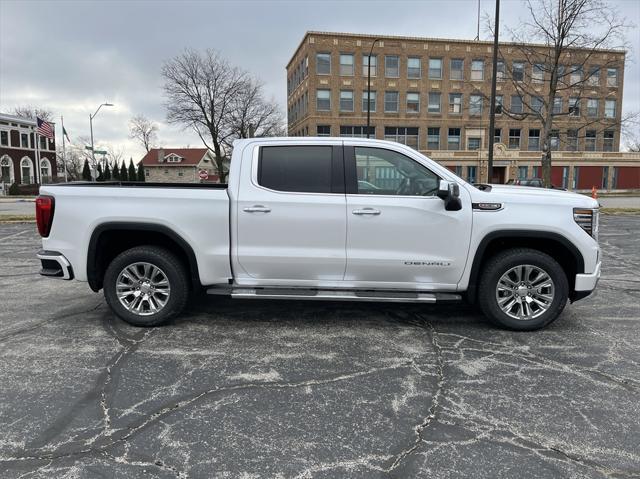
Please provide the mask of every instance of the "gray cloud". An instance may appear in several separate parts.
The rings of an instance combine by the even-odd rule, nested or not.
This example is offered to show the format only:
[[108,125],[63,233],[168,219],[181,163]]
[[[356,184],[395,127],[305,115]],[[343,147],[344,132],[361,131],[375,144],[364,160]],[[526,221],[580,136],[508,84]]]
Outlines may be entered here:
[[[188,48],[216,48],[232,63],[253,73],[264,81],[267,94],[274,97],[286,109],[286,64],[307,30],[335,31],[471,39],[476,35],[476,0],[420,1],[223,1],[28,1],[0,0],[0,110],[6,111],[23,104],[42,105],[65,117],[65,125],[72,137],[89,136],[88,116],[105,99],[115,104],[114,108],[102,110],[93,125],[98,144],[122,147],[137,161],[143,150],[128,139],[127,121],[132,115],[142,113],[160,123],[160,141],[167,146],[200,145],[200,140],[191,133],[166,124],[160,74],[162,62]],[[623,111],[640,110],[640,69],[634,59],[627,63]],[[501,23],[515,24],[527,12],[520,1],[508,0],[502,2]],[[640,1],[619,0],[613,3],[633,22],[640,25]],[[636,57],[640,41],[640,35],[637,28],[628,35]],[[481,9],[492,15],[494,1],[482,0]]]

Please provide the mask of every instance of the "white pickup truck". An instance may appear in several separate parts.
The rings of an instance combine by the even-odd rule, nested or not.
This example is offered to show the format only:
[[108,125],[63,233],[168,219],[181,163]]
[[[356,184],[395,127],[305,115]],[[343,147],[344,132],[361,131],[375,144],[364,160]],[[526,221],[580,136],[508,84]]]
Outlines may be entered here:
[[513,186],[469,184],[444,167],[404,145],[385,141],[343,138],[270,138],[239,140],[234,145],[228,184],[74,183],[42,186],[36,204],[37,222],[44,249],[38,253],[44,276],[87,281],[94,292],[103,289],[107,303],[118,316],[135,326],[161,325],[182,311],[191,292],[204,288],[208,293],[229,295],[234,298],[255,298],[397,302],[430,302],[465,299],[478,306],[496,324],[516,330],[535,330],[555,320],[569,301],[585,298],[597,285],[601,266],[598,242],[598,202],[587,197],[564,191]]

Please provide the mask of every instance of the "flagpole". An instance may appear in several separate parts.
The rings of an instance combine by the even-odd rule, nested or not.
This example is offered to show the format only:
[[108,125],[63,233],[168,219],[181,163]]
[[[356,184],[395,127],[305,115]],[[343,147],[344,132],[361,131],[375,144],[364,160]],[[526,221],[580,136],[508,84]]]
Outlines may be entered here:
[[37,175],[37,170],[40,163],[39,139],[39,136],[37,132],[37,120],[36,122],[36,129],[34,132],[34,136],[36,145],[35,154],[36,160],[36,164],[34,170],[34,181],[37,185],[38,184]]
[[68,181],[67,176],[66,158],[65,139],[65,131],[64,126],[63,117],[61,114],[62,135],[63,158],[63,162],[64,174],[65,183]]

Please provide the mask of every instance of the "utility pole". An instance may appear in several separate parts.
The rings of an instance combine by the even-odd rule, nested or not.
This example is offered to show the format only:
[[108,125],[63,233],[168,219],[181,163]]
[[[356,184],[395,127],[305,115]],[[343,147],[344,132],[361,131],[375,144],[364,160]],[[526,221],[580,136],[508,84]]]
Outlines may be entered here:
[[99,106],[93,115],[89,114],[90,124],[90,129],[91,149],[91,153],[93,165],[91,166],[95,166],[96,163],[94,149],[94,140],[92,124],[92,120],[96,117],[102,106],[109,106],[107,107],[113,106],[113,104],[105,102],[100,105]]
[[[380,38],[376,38],[372,43],[368,57],[368,63],[367,86],[367,113],[366,138],[369,139],[370,137],[370,104],[371,82],[371,60],[372,52],[376,42],[380,41]],[[378,64],[376,60],[376,69]]]
[[490,106],[489,129],[489,137],[488,160],[487,168],[488,172],[487,183],[490,183],[492,179],[493,167],[494,140],[495,134],[495,112],[496,90],[498,52],[499,19],[500,0],[496,0],[494,33],[493,54],[492,77]]

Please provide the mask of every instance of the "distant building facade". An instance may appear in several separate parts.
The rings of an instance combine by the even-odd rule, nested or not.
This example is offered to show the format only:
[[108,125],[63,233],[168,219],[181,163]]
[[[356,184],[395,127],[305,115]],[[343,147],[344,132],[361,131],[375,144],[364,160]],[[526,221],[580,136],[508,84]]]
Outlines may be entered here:
[[56,149],[55,139],[48,139],[39,135],[39,163],[36,156],[35,133],[37,121],[11,115],[0,113],[0,181],[6,185],[16,184],[26,187],[49,183],[54,181],[57,176]]
[[217,182],[215,156],[206,148],[153,148],[141,159],[145,173],[145,181],[152,182],[167,182],[190,183],[197,183],[202,181],[199,176],[200,172],[206,172],[208,176],[207,181]]
[[[364,35],[341,33],[307,32],[287,66],[288,130],[290,136],[323,136],[366,137],[368,55],[376,39],[371,58],[370,137],[395,141],[408,145],[435,159],[470,181],[486,182],[489,121],[488,101],[491,87],[492,42]],[[588,64],[575,68],[576,56],[563,58],[566,81],[582,85],[579,91],[570,83],[553,102],[555,116],[551,144],[554,159],[553,184],[577,189],[598,179],[597,188],[640,188],[638,154],[619,153],[621,113],[625,51],[603,50],[591,56]],[[541,123],[534,118],[515,119],[498,109],[496,117],[494,177],[489,181],[502,183],[510,179],[540,176]],[[542,67],[525,61],[521,52],[514,44],[500,43],[497,84],[497,103],[510,111],[528,111],[539,103],[548,74]],[[524,95],[517,82],[526,83],[531,95]]]

